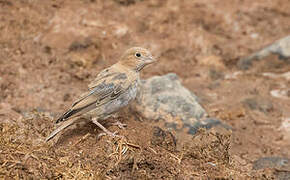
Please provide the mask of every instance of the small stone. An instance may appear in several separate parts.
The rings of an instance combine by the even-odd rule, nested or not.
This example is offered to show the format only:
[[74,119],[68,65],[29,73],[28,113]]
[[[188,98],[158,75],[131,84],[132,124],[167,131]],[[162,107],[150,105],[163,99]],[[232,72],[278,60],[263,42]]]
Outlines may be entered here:
[[94,19],[82,19],[81,24],[85,26],[98,27],[103,27],[104,25],[101,21]]
[[[253,169],[256,170],[270,168],[274,168],[283,171],[290,171],[290,159],[282,157],[264,157],[257,160],[253,163]],[[290,172],[288,172],[289,174],[290,176]]]
[[142,1],[140,0],[113,0],[116,2],[120,4],[121,5],[128,6],[134,4],[139,1]]
[[70,98],[71,97],[69,93],[66,93],[63,97],[63,101],[68,101]]
[[242,103],[246,106],[252,110],[258,110],[262,112],[267,113],[273,111],[273,105],[271,101],[266,99],[267,98],[255,97],[253,98],[248,98],[244,100],[243,101]]
[[45,46],[44,48],[44,52],[48,54],[51,54],[51,47],[49,46]]
[[86,38],[81,41],[73,41],[69,47],[69,51],[75,51],[88,48],[92,43],[90,40],[91,39]]
[[185,124],[185,128],[186,126],[188,129],[188,134],[192,134],[193,135],[197,133],[200,128],[203,128],[208,130],[214,127],[218,127],[218,126],[228,130],[232,129],[231,128],[229,125],[225,124],[220,120],[215,118],[206,118],[201,121],[194,124]]
[[129,30],[127,26],[125,25],[118,25],[115,29],[114,34],[118,37],[120,38],[121,37],[125,36],[128,32]]
[[223,72],[213,68],[211,70],[210,68],[209,75],[212,80],[214,80],[223,79],[224,77],[224,73]]
[[279,55],[279,59],[289,61],[290,59],[290,36],[287,36],[262,49],[256,52],[255,52],[248,56],[239,60],[237,65],[239,69],[245,70],[249,69],[252,65],[254,61],[260,60],[272,54],[277,54]]

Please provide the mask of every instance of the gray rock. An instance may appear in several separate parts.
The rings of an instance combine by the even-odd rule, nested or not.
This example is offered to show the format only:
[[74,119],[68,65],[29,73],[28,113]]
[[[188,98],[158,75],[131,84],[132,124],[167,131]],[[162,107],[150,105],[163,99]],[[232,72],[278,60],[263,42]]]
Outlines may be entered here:
[[268,168],[273,168],[281,170],[286,170],[286,169],[290,170],[290,159],[281,157],[264,157],[257,160],[253,163],[253,169],[256,170]]
[[184,124],[184,128],[185,128],[189,129],[187,131],[188,134],[192,134],[193,135],[197,133],[198,129],[202,128],[207,129],[211,129],[213,127],[219,126],[224,128],[225,129],[229,130],[232,129],[230,126],[224,123],[220,120],[215,118],[205,118],[193,124]]
[[268,168],[275,169],[276,171],[274,174],[278,180],[286,180],[290,179],[290,159],[281,157],[265,157],[257,160],[253,163],[253,168],[254,170],[258,170]]
[[266,114],[269,112],[273,111],[274,107],[273,109],[273,105],[272,103],[269,99],[257,96],[258,97],[247,98],[242,101],[242,102],[244,105],[252,110],[257,110]]
[[208,118],[208,115],[201,105],[199,104],[197,96],[184,87],[183,87],[176,74],[171,73],[163,76],[156,76],[142,82],[142,86],[139,98],[137,98],[136,109],[139,115],[147,119],[157,122],[164,122],[165,127],[173,129],[179,131],[185,131],[190,134],[195,134],[200,127],[206,128],[208,129],[214,126],[220,125],[228,128],[229,126],[224,125],[220,120],[212,118]]
[[243,58],[239,60],[238,65],[239,68],[244,70],[249,69],[253,62],[254,61],[256,61],[262,59],[271,54],[278,54],[280,59],[287,60],[289,60],[290,58],[290,36],[286,36],[288,37],[283,38],[264,48],[254,53],[247,57]]

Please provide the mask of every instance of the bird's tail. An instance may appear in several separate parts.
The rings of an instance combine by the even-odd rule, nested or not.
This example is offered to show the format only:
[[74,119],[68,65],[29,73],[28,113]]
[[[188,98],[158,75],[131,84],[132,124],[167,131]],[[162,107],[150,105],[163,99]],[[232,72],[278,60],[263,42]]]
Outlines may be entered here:
[[72,119],[65,121],[56,129],[46,138],[46,142],[47,142],[53,138],[55,136],[61,131],[72,125],[72,124],[78,120],[78,118],[73,118],[75,119]]

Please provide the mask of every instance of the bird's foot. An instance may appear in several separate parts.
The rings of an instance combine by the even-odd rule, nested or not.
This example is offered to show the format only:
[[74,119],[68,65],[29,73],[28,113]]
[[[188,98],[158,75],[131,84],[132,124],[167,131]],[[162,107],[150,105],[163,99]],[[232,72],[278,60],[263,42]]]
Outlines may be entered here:
[[107,131],[106,132],[100,133],[98,136],[99,139],[100,137],[108,135],[113,138],[116,137],[123,137],[119,135],[117,135],[118,131],[113,132]]
[[126,126],[127,128],[127,124],[124,124],[119,121],[117,121],[114,123],[111,124],[117,126],[121,129],[125,129]]
[[92,122],[95,124],[105,132],[100,134],[99,133],[98,137],[105,136],[103,135],[108,135],[112,137],[123,137],[118,135],[117,136],[118,131],[113,132],[113,133],[106,128],[98,122],[96,118],[94,118],[93,117]]

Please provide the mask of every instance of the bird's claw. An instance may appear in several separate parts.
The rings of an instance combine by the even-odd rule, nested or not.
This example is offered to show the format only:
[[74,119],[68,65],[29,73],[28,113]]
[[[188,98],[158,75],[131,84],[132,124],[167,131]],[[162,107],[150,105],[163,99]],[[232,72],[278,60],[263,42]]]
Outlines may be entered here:
[[113,125],[117,126],[121,129],[125,129],[126,126],[127,128],[127,124],[124,124],[119,121],[116,121],[116,122],[111,125]]
[[113,138],[117,137],[121,137],[123,136],[117,135],[118,131],[112,132],[108,131],[106,132],[101,133],[98,135],[98,139],[99,138],[103,136],[106,136],[107,135]]

